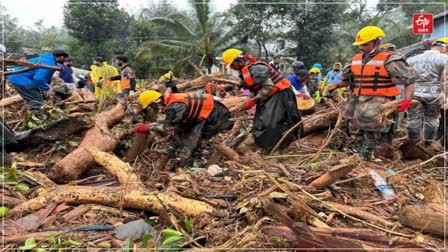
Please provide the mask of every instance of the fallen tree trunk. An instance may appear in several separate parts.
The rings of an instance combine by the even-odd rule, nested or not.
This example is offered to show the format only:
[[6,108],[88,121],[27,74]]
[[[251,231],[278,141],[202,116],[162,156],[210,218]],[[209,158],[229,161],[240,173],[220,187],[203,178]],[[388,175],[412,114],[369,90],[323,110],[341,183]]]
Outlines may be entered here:
[[120,103],[113,108],[107,111],[105,111],[99,114],[94,118],[95,122],[95,126],[88,130],[84,138],[79,147],[54,165],[49,173],[49,177],[58,182],[65,182],[78,179],[83,172],[90,166],[94,164],[92,156],[83,148],[87,146],[93,146],[103,151],[112,151],[116,146],[118,142],[116,138],[110,133],[109,127],[122,119],[125,114],[125,107]]
[[420,232],[433,234],[446,237],[447,235],[444,228],[448,225],[448,218],[446,218],[446,206],[442,204],[430,204],[426,205],[409,205],[402,208],[399,219],[401,224],[408,226]]
[[135,159],[136,157],[142,153],[143,153],[146,148],[147,147],[149,134],[148,133],[144,133],[136,132],[133,138],[132,146],[127,152],[123,160],[127,162],[128,162]]
[[336,122],[338,118],[338,114],[339,114],[337,110],[330,109],[328,110],[324,110],[328,112],[326,113],[322,112],[318,114],[314,114],[303,118],[304,122],[303,123],[303,127],[304,135],[306,135],[318,130],[328,128],[328,127]]
[[159,213],[166,211],[164,205],[172,207],[187,216],[192,217],[205,213],[210,213],[214,212],[214,208],[206,203],[182,197],[173,192],[154,192],[146,191],[143,184],[137,175],[133,173],[129,164],[125,163],[115,156],[101,151],[94,147],[86,147],[85,150],[97,163],[101,165],[118,178],[121,186],[117,187],[70,186],[57,186],[43,189],[37,192],[38,197],[29,200],[17,206],[10,211],[7,215],[15,215],[37,210],[46,206],[51,202],[55,203],[82,204],[98,204],[116,207],[121,207],[144,210]]
[[4,107],[17,103],[22,102],[25,100],[19,95],[13,95],[15,96],[8,97],[1,100],[0,101],[0,107]]
[[64,140],[68,138],[73,135],[83,131],[93,126],[93,121],[87,118],[80,116],[68,116],[43,127],[35,128],[27,131],[19,132],[16,135],[17,144],[5,146],[7,150],[16,152],[35,147],[41,144]]
[[315,189],[322,189],[329,186],[341,178],[345,176],[350,172],[357,166],[360,161],[359,156],[357,155],[353,155],[348,158],[340,160],[340,164],[332,168],[327,172],[318,178],[311,182],[308,186],[312,187]]

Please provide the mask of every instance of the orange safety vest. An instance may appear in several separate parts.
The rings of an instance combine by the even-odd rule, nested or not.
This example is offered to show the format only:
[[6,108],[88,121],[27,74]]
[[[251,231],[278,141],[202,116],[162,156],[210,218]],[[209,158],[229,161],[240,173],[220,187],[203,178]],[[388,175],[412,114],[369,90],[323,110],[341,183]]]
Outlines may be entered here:
[[130,83],[131,85],[130,81],[131,81],[130,79],[126,79],[122,78],[121,81],[121,88],[124,89],[129,89],[130,87]]
[[260,84],[258,83],[254,83],[254,81],[250,73],[249,68],[253,65],[258,64],[262,64],[270,68],[270,78],[274,84],[274,89],[270,92],[268,96],[271,96],[277,92],[285,89],[290,88],[291,84],[288,80],[284,78],[273,68],[268,64],[264,62],[258,61],[257,62],[251,63],[250,64],[243,67],[241,71],[243,78],[245,82],[249,88],[250,89],[254,91],[258,91],[262,88]]
[[400,91],[397,87],[392,81],[391,77],[389,73],[385,67],[385,62],[392,53],[388,52],[380,52],[366,63],[365,65],[362,64],[363,54],[357,54],[353,57],[351,65],[351,70],[354,76],[353,83],[353,93],[358,96],[360,95],[371,96],[382,96],[391,97],[399,95]]
[[168,97],[164,97],[165,106],[169,106],[171,104],[180,102],[186,105],[188,110],[188,114],[184,121],[198,121],[207,119],[209,115],[210,115],[214,108],[214,100],[212,95],[208,94],[203,94],[205,95],[194,93],[171,93]]
[[226,94],[225,89],[225,85],[220,84],[220,85],[209,83],[208,82],[205,86],[205,89],[207,94],[216,95],[217,88],[218,89],[219,89],[223,92],[224,96]]

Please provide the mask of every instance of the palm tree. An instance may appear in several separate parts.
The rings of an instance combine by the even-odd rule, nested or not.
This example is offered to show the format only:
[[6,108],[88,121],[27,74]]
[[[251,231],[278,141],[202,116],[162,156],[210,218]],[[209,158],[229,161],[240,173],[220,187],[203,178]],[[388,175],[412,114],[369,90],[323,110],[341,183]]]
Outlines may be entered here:
[[191,16],[178,12],[159,18],[154,18],[149,20],[159,28],[170,32],[170,36],[156,39],[144,42],[140,47],[139,55],[143,55],[150,58],[165,56],[172,56],[177,59],[176,64],[186,63],[187,62],[193,65],[193,61],[200,66],[205,66],[210,72],[216,56],[222,51],[229,46],[233,39],[233,32],[225,24],[226,20],[223,14],[219,13],[211,13],[209,0],[191,0],[188,2],[192,5],[194,12]]

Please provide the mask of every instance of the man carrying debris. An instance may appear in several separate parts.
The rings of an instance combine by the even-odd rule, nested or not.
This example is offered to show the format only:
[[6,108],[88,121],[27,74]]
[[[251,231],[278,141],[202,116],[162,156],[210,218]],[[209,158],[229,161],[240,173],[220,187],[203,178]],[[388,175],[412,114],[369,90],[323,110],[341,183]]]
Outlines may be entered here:
[[73,61],[72,57],[67,57],[64,62],[65,63],[61,65],[63,69],[62,71],[56,71],[53,76],[53,78],[57,83],[61,83],[65,86],[71,91],[76,90],[79,79],[74,76],[72,67]]
[[412,57],[407,60],[410,65],[414,68],[417,74],[415,84],[414,99],[420,101],[417,106],[408,110],[408,120],[407,131],[409,140],[415,143],[419,142],[421,138],[421,133],[423,130],[423,141],[425,146],[429,147],[435,139],[439,125],[439,121],[441,104],[444,102],[444,89],[445,91],[445,96],[448,95],[448,91],[446,88],[448,84],[448,56],[444,54],[448,49],[448,37],[434,40],[431,49],[426,51],[421,54]]
[[[252,131],[256,145],[262,153],[269,153],[282,137],[285,132],[301,120],[300,115],[298,114],[296,98],[291,88],[291,83],[285,79],[269,65],[260,61],[251,62],[249,53],[244,54],[241,50],[232,48],[223,52],[222,57],[226,67],[229,67],[240,72],[241,84],[245,88],[251,91],[250,99],[246,103],[246,108],[249,109],[256,106],[256,111]],[[279,149],[283,150],[287,148],[289,144],[296,140],[299,133],[299,128],[288,134],[282,143]]]
[[139,124],[133,129],[137,132],[144,133],[151,130],[157,132],[166,132],[174,129],[174,134],[171,142],[175,145],[170,145],[167,149],[168,153],[173,156],[177,153],[181,161],[181,164],[185,164],[199,144],[201,139],[208,139],[225,130],[229,129],[230,125],[230,113],[226,107],[218,101],[214,100],[212,95],[208,94],[186,93],[172,93],[171,88],[168,88],[163,96],[159,93],[155,91],[146,91],[141,94],[139,98],[140,104],[145,108],[152,104],[155,106],[163,106],[164,112],[166,117],[164,121],[160,121],[154,124]]
[[98,99],[102,96],[112,96],[116,93],[120,92],[121,88],[120,84],[116,81],[112,81],[108,80],[108,78],[119,75],[118,70],[114,67],[109,65],[104,61],[102,57],[98,56],[93,59],[93,64],[91,68],[90,76],[92,81],[95,85],[95,94]]
[[159,78],[159,81],[163,83],[165,88],[165,89],[170,88],[171,88],[172,92],[175,93],[179,93],[179,92],[176,85],[175,80],[174,73],[171,71],[169,71],[163,75]]
[[[357,35],[353,45],[358,45],[361,52],[353,57],[351,64],[345,67],[340,84],[334,84],[330,86],[329,91],[342,87],[350,86],[352,94],[344,110],[343,117],[350,119],[353,126],[356,130],[358,135],[357,140],[361,146],[360,155],[365,160],[371,160],[373,151],[379,143],[392,141],[386,137],[393,131],[393,124],[390,120],[383,124],[379,123],[376,118],[381,105],[393,100],[400,92],[397,85],[405,85],[405,100],[398,104],[399,111],[406,111],[411,104],[414,91],[415,72],[406,62],[402,55],[394,53],[381,51],[381,40],[386,36],[381,28],[374,26],[368,26],[361,29]],[[378,146],[378,150],[383,146]]]
[[121,86],[121,93],[117,96],[121,98],[130,94],[134,92],[135,92],[136,82],[136,77],[134,69],[128,64],[128,60],[126,56],[122,55],[117,55],[119,56],[116,56],[118,66],[120,67],[120,75],[118,75],[108,78],[107,80],[111,81],[120,80]]
[[205,86],[205,90],[204,88],[203,93],[211,94],[212,95],[220,98],[224,98],[227,94],[227,92],[231,92],[233,89],[233,85],[227,84],[220,84],[208,83]]
[[[7,78],[17,92],[27,103],[29,108],[38,119],[44,119],[44,115],[41,110],[44,100],[42,93],[46,96],[48,95],[51,88],[48,84],[56,70],[52,70],[43,68],[37,68],[23,73],[11,75]],[[69,56],[65,51],[59,50],[54,50],[52,54],[48,53],[45,53],[38,57],[30,59],[29,62],[35,64],[39,63],[50,66],[57,66],[57,63],[64,63],[65,58]]]

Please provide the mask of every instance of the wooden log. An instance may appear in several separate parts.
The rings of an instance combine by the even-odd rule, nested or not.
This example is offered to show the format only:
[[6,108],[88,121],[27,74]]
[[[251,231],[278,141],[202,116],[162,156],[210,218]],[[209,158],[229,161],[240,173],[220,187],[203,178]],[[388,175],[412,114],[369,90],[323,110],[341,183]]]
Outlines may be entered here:
[[99,114],[94,118],[95,126],[88,130],[84,138],[79,147],[54,165],[50,171],[49,177],[55,181],[60,182],[65,182],[78,179],[83,172],[90,166],[94,164],[93,157],[83,148],[87,146],[93,146],[103,151],[112,151],[118,143],[117,139],[110,133],[109,127],[121,120],[125,114],[125,107],[120,103],[113,108],[107,111],[105,111]]
[[15,96],[8,97],[1,100],[0,101],[0,107],[6,107],[10,105],[15,104],[20,102],[24,102],[24,99],[19,95],[13,95]]
[[57,186],[50,188],[41,190],[37,192],[38,196],[17,206],[10,211],[7,215],[15,215],[39,209],[46,206],[51,202],[57,203],[78,204],[98,204],[115,207],[120,207],[151,211],[159,214],[167,210],[164,206],[169,206],[190,217],[197,216],[203,213],[210,213],[214,212],[214,208],[208,204],[203,202],[182,197],[173,192],[154,192],[146,191],[145,187],[137,175],[133,173],[130,165],[125,163],[115,156],[98,150],[97,148],[91,146],[85,147],[85,151],[98,163],[111,173],[116,176],[120,182],[120,187],[104,187],[82,186]]
[[428,184],[423,192],[424,197],[423,202],[426,204],[432,204],[430,203],[439,204],[445,204],[445,201],[444,190],[440,184],[436,181],[432,179],[429,179]]
[[332,168],[324,174],[310,183],[309,186],[314,188],[317,189],[322,189],[329,186],[341,178],[345,176],[350,172],[359,164],[360,160],[358,155],[353,155],[348,158],[347,158],[340,160],[340,164]]
[[444,227],[448,226],[448,218],[446,218],[446,211],[445,213],[446,206],[441,204],[429,204],[427,205],[408,205],[402,208],[399,218],[401,224],[412,228],[419,232],[433,234],[447,237],[447,234],[445,232]]
[[38,241],[44,240],[54,235],[59,234],[62,232],[54,231],[47,231],[45,232],[36,232],[32,233],[28,232],[29,233],[21,233],[9,236],[4,236],[0,239],[3,243],[4,245],[12,243],[18,243],[23,244],[28,238],[33,237]]
[[67,139],[73,135],[83,131],[89,128],[93,127],[94,123],[91,119],[80,116],[69,116],[53,122],[49,124],[44,127],[35,128],[27,131],[19,132],[16,135],[17,144],[12,146],[7,146],[6,148],[11,151],[21,151],[38,146],[44,144]]
[[127,151],[123,160],[127,162],[128,162],[135,159],[136,157],[142,153],[143,153],[147,146],[149,133],[144,133],[136,132],[133,138],[133,144],[131,148]]
[[92,205],[81,205],[66,213],[62,216],[62,219],[66,222],[78,219],[81,216],[88,212],[92,209]]
[[222,144],[216,144],[215,143],[214,148],[223,154],[228,158],[231,160],[239,162],[242,160],[239,154],[234,150],[228,146],[224,143],[220,143]]
[[339,111],[330,109],[325,113],[314,114],[304,118],[303,127],[304,135],[306,135],[318,130],[325,129],[327,128],[336,122],[338,117],[338,112]]
[[212,79],[213,78],[218,78],[222,77],[222,73],[217,72],[215,73],[210,73],[212,74],[202,76],[197,78],[190,81],[184,82],[177,85],[177,87],[179,91],[183,91],[191,89],[200,89],[204,87],[206,83],[210,82]]
[[331,205],[336,208],[345,213],[374,223],[383,226],[391,226],[394,224],[390,222],[379,216],[365,211],[357,207],[354,207],[340,204],[333,202],[327,202]]

